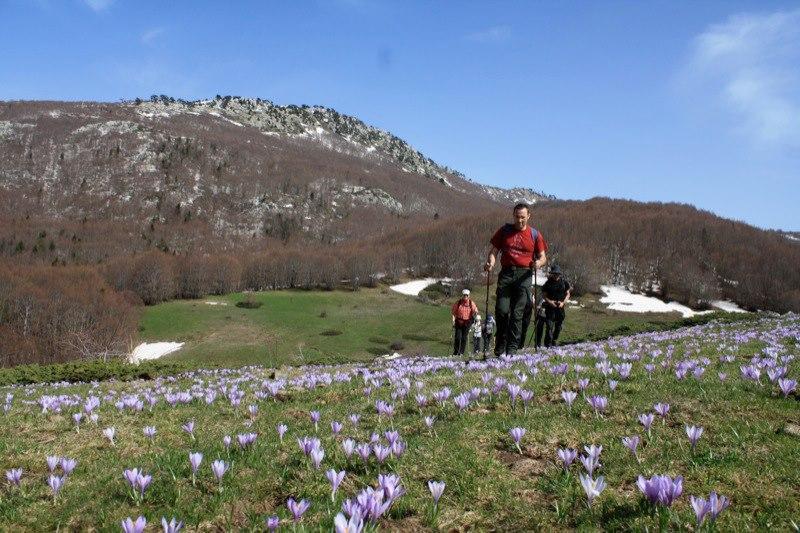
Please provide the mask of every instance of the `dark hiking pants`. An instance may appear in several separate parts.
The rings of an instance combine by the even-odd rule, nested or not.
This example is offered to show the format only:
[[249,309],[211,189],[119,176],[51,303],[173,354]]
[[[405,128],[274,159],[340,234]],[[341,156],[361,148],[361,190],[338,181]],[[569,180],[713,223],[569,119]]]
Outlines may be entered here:
[[539,317],[536,330],[536,343],[537,347],[541,346],[543,329],[544,331],[544,346],[547,347],[555,346],[561,331],[563,322],[565,318],[565,313],[563,309],[556,309],[546,308],[546,312],[545,317]]
[[469,324],[459,325],[457,322],[454,328],[454,347],[453,351],[454,355],[464,355],[464,353],[470,328]]
[[496,296],[495,318],[497,325],[496,341],[494,352],[496,356],[505,353],[509,354],[521,347],[521,342],[522,325],[526,302],[530,300],[531,276],[532,272],[530,268],[510,267],[505,267],[500,272],[497,283]]

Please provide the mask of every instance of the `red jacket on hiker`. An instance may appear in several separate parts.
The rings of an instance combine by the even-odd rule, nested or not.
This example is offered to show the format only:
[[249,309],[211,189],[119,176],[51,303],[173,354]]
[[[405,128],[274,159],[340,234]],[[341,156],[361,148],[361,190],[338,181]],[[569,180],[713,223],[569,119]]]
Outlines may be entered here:
[[461,298],[452,306],[452,316],[455,318],[457,325],[463,325],[470,322],[474,316],[478,314],[478,309],[476,304],[469,298],[465,301]]

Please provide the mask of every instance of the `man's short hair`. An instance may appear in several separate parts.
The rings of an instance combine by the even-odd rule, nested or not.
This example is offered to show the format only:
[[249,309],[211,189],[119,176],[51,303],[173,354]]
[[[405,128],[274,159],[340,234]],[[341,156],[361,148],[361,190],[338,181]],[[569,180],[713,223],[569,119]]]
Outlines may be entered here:
[[514,207],[513,211],[515,212],[520,209],[524,209],[530,212],[530,208],[529,204],[524,202],[517,203]]

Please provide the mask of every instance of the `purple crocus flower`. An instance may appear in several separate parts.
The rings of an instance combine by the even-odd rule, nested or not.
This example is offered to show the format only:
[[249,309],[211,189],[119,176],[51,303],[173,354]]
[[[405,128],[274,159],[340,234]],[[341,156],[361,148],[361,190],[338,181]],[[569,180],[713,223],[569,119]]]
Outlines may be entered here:
[[195,485],[196,474],[198,470],[203,458],[203,454],[199,452],[189,452],[189,459],[192,472],[192,484]]
[[345,439],[342,443],[342,447],[346,457],[348,458],[351,457],[355,449],[355,441],[351,439]]
[[226,434],[223,438],[223,444],[227,452],[228,450],[229,452],[232,441],[232,440],[231,436],[227,435]]
[[266,526],[269,532],[274,532],[279,527],[280,521],[279,517],[276,514],[265,519]]
[[176,533],[180,532],[184,525],[184,521],[179,521],[173,516],[168,523],[165,517],[162,517],[161,522],[163,533]]
[[509,432],[520,454],[522,454],[522,451],[520,445],[521,440],[527,431],[523,428],[519,427],[514,427]]
[[604,447],[593,444],[589,446],[584,446],[584,449],[587,455],[597,462],[601,453]]
[[670,404],[660,403],[656,403],[654,406],[654,411],[661,417],[663,422],[669,412],[670,408]]
[[78,429],[80,425],[83,415],[82,413],[78,412],[72,415],[73,420],[76,427],[76,429]]
[[608,401],[606,397],[598,395],[593,395],[588,398],[588,402],[594,410],[596,415],[597,416],[606,411],[608,405]]
[[640,462],[637,451],[637,448],[640,442],[640,438],[637,434],[637,436],[625,437],[622,438],[622,442],[625,447],[629,449],[634,456],[638,462]]
[[661,505],[669,508],[675,500],[681,495],[683,478],[679,476],[674,479],[665,475],[654,475],[648,480],[640,475],[637,481],[637,486],[644,496],[654,505]]
[[347,472],[343,470],[339,472],[333,469],[329,469],[326,473],[327,478],[331,484],[332,490],[331,497],[331,501],[335,501],[335,495],[337,491],[339,486],[343,480]]
[[379,464],[383,464],[388,458],[391,453],[391,449],[389,447],[378,444],[373,445],[373,451],[376,458]]
[[593,476],[595,470],[601,466],[599,462],[598,458],[592,455],[581,455],[579,459],[583,465],[589,476]]
[[143,432],[146,437],[152,442],[156,433],[156,428],[152,426],[147,426],[143,428]]
[[435,417],[431,416],[425,416],[424,419],[425,425],[430,429],[431,429],[434,423],[435,419]]
[[181,426],[184,431],[189,434],[192,440],[196,440],[193,433],[195,425],[195,424],[194,420],[190,420]]
[[780,378],[777,383],[780,389],[784,396],[784,398],[788,398],[789,394],[796,390],[798,382],[796,380],[785,378]]
[[589,506],[591,506],[595,498],[599,496],[606,487],[606,484],[602,475],[595,480],[590,475],[579,474],[580,482],[587,496]]
[[212,472],[217,481],[217,482],[221,484],[222,478],[229,468],[229,464],[222,460],[214,460],[211,465]]
[[332,421],[331,424],[332,433],[336,436],[340,433],[343,427],[343,426],[340,422],[336,421]]
[[428,487],[431,493],[434,500],[434,506],[438,506],[438,502],[442,495],[446,485],[444,481],[428,481]]
[[582,378],[577,381],[579,390],[581,391],[585,391],[588,387],[590,382],[589,378]]
[[71,474],[78,462],[74,459],[65,457],[61,457],[60,463],[63,473],[65,477]]
[[465,411],[469,406],[470,401],[467,394],[458,394],[454,399],[454,404],[458,407],[459,411]]
[[573,463],[577,456],[577,450],[569,448],[562,448],[557,451],[559,459],[560,459],[565,470],[568,470],[569,466]]
[[703,427],[689,426],[688,425],[685,427],[686,433],[691,443],[692,451],[694,451],[697,443],[699,439],[703,432]]
[[573,404],[573,403],[577,396],[577,393],[573,391],[562,391],[561,395],[563,400],[564,400],[570,410],[570,412]]
[[129,517],[121,522],[121,526],[124,533],[143,533],[147,523],[145,517],[140,516],[134,521]]
[[288,430],[288,426],[282,423],[277,426],[277,430],[279,438],[279,439],[282,443],[285,434]]
[[295,522],[299,522],[304,514],[310,506],[310,504],[307,500],[303,499],[299,502],[297,502],[292,498],[287,499],[287,506],[292,515]]
[[315,429],[315,433],[318,429],[318,424],[320,420],[321,416],[319,411],[310,411],[309,415],[310,415],[311,420],[314,424]]
[[323,447],[315,447],[310,451],[309,455],[316,469],[319,469],[325,454]]
[[349,521],[344,514],[340,513],[337,514],[334,520],[334,529],[335,533],[362,533],[364,525],[363,520],[360,512],[351,513]]
[[349,421],[355,428],[358,424],[361,417],[359,414],[353,413],[348,416]]
[[59,457],[57,456],[48,456],[46,457],[46,461],[48,468],[48,469],[51,474],[55,471],[58,466],[59,461]]
[[368,462],[370,455],[371,457],[372,450],[371,446],[367,443],[364,443],[357,445],[356,450],[358,454],[364,462]]
[[48,484],[53,494],[53,498],[55,499],[63,486],[64,482],[64,477],[54,475],[50,475],[48,479]]
[[8,481],[11,485],[19,486],[23,471],[21,468],[12,468],[14,469],[7,470],[5,474]]
[[649,437],[651,431],[651,427],[654,420],[654,416],[651,412],[646,414],[640,414],[638,417],[638,421],[642,424],[644,428],[647,432]]

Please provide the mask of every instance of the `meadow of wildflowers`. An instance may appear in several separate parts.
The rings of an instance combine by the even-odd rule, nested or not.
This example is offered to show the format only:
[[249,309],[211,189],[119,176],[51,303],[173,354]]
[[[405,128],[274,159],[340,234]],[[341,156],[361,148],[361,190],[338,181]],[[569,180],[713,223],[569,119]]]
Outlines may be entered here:
[[714,324],[569,346],[485,362],[419,357],[366,365],[317,366],[288,369],[271,379],[272,370],[260,367],[202,370],[148,381],[32,385],[1,388],[0,466],[5,473],[0,490],[0,530],[89,529],[172,532],[193,529],[308,530],[362,531],[376,529],[408,530],[460,528],[514,530],[588,528],[764,530],[789,530],[800,521],[800,436],[786,428],[799,426],[800,319],[792,315],[731,324]]

